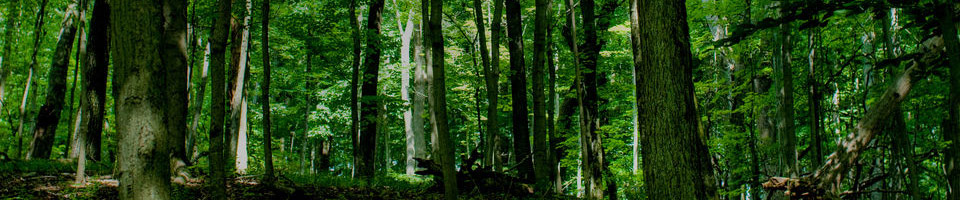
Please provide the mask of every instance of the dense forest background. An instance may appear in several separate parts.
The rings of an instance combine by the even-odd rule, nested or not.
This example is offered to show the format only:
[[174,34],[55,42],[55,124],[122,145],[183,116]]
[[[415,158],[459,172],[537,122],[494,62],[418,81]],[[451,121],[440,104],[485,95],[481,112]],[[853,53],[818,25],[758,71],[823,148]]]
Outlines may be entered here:
[[[854,199],[960,199],[960,175],[957,170],[960,130],[960,46],[956,29],[960,3],[952,0],[887,1],[883,0],[445,0],[3,0],[0,11],[0,169],[5,172],[0,197],[9,198],[192,198],[195,193],[214,199],[277,195],[310,198],[371,198],[347,193],[366,193],[381,198],[479,198],[694,199],[780,199],[816,197]],[[238,194],[244,187],[271,187]],[[82,188],[118,188],[114,192]]]

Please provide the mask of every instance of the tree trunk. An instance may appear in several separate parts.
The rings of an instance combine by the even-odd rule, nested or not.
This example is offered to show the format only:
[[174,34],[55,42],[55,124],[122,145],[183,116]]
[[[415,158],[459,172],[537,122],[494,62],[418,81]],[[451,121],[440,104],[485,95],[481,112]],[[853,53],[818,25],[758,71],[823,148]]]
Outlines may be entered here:
[[156,32],[164,26],[163,6],[153,1],[111,1],[111,28],[112,38],[111,42],[116,84],[117,98],[115,98],[119,153],[118,157],[119,183],[119,195],[121,199],[171,199],[168,141],[169,135],[165,122],[167,104],[166,93],[166,70],[163,64],[164,50],[164,34]]
[[[778,115],[777,130],[777,137],[776,139],[779,144],[779,156],[780,164],[778,167],[780,175],[794,178],[798,176],[800,172],[797,163],[797,137],[795,133],[794,114],[793,75],[790,52],[792,48],[791,41],[791,24],[781,24],[779,32],[776,36],[778,40],[778,47],[774,64],[774,74],[775,86],[777,96],[776,111]],[[781,12],[786,12],[788,0],[784,0],[780,2],[781,6]]]
[[270,85],[271,71],[270,67],[269,32],[270,6],[270,0],[263,0],[261,13],[262,36],[261,34],[263,67],[264,73],[261,87],[261,107],[263,114],[263,132],[264,136],[263,147],[265,161],[265,175],[264,179],[267,184],[272,184],[274,180],[274,172],[272,142],[271,123],[270,119],[271,115],[270,104]]
[[181,0],[164,0],[164,21],[161,58],[165,68],[166,81],[164,94],[167,102],[166,112],[167,117],[165,121],[168,133],[168,140],[171,156],[171,165],[174,175],[188,177],[186,167],[188,158],[185,150],[186,140],[185,133],[188,103],[187,96],[188,95],[187,86],[188,82],[187,77],[188,68],[187,63],[187,48],[185,43],[187,31],[187,1]]
[[37,126],[34,130],[33,143],[31,141],[30,150],[25,159],[49,159],[53,145],[54,139],[59,122],[61,112],[65,103],[64,98],[66,87],[67,72],[69,67],[69,59],[76,34],[77,26],[75,23],[77,13],[76,4],[71,4],[67,8],[61,28],[53,60],[47,76],[47,92],[44,105],[41,107],[37,116]]
[[191,164],[195,164],[199,158],[198,153],[196,150],[196,142],[198,135],[199,127],[205,96],[206,86],[208,78],[210,49],[210,41],[208,40],[205,50],[199,81],[195,100],[192,105],[192,123],[189,129],[189,132],[186,136],[185,153],[189,154],[190,158],[189,160]]
[[954,15],[952,11],[955,3],[947,3],[952,1],[938,1],[944,4],[940,6],[937,12],[943,37],[943,41],[947,49],[947,59],[949,63],[949,99],[947,105],[947,109],[949,116],[949,121],[944,132],[944,139],[947,141],[954,141],[945,149],[944,162],[948,185],[950,186],[948,199],[960,199],[960,166],[960,42],[957,37],[957,29]]
[[[401,44],[402,44],[400,51],[401,51],[401,98],[402,102],[412,104],[410,101],[410,94],[409,90],[410,84],[410,53],[412,49],[411,44],[414,30],[412,9],[406,21],[406,26],[397,26],[402,28]],[[414,126],[418,126],[413,123],[413,117],[414,106],[405,106],[403,115],[406,146],[405,174],[413,176],[416,169],[416,161],[413,159],[416,155],[416,135],[414,131]],[[400,16],[398,11],[398,17]]]
[[430,2],[431,7],[429,29],[429,34],[432,50],[432,56],[438,60],[432,63],[432,68],[433,72],[431,93],[433,97],[430,102],[433,119],[432,123],[434,131],[437,135],[437,141],[439,150],[439,154],[435,158],[440,161],[444,188],[444,195],[445,199],[452,200],[458,199],[458,192],[454,153],[455,147],[455,143],[451,140],[447,125],[446,94],[446,90],[444,64],[444,38],[441,24],[442,8],[443,0],[423,0]]
[[380,39],[382,12],[384,3],[383,0],[373,0],[370,3],[366,29],[367,47],[366,61],[363,73],[363,79],[361,105],[361,115],[365,116],[361,121],[360,150],[358,166],[358,175],[367,178],[373,178],[375,171],[375,156],[378,121],[380,102],[377,90],[379,88],[378,83],[381,54]]
[[809,40],[808,68],[809,94],[808,100],[809,102],[809,117],[811,141],[810,142],[810,147],[813,154],[811,161],[814,166],[818,166],[823,164],[823,157],[822,144],[824,140],[822,130],[823,125],[822,122],[821,99],[822,99],[819,87],[820,83],[817,80],[815,64],[816,50],[814,45],[816,40],[815,33],[810,33]]
[[533,121],[534,147],[533,158],[535,170],[535,179],[538,184],[545,184],[549,182],[550,167],[548,160],[548,142],[546,126],[546,103],[544,78],[546,78],[544,72],[547,62],[546,48],[547,44],[546,38],[551,16],[550,11],[551,3],[547,0],[536,0],[534,39],[534,45],[533,62],[531,78],[532,79]]
[[[635,98],[633,99],[632,106],[634,113],[630,113],[633,115],[633,126],[632,161],[632,174],[638,174],[639,160],[640,157],[639,152],[639,138],[638,134],[639,130],[638,111],[636,98],[637,92],[636,88],[638,87],[637,82],[638,75],[636,70],[633,70],[632,73],[634,89],[633,94]],[[639,15],[637,0],[630,0],[630,8],[631,38],[631,44],[633,60],[633,65],[638,66],[642,64],[640,47],[641,43],[639,39],[640,32],[638,15]]]
[[250,17],[251,18],[250,12],[252,5],[252,1],[246,0],[243,15],[243,22],[234,30],[239,33],[233,33],[236,37],[231,41],[233,54],[232,55],[233,62],[231,68],[228,73],[230,73],[230,80],[228,92],[229,104],[229,119],[228,123],[229,131],[225,142],[228,146],[226,158],[228,173],[235,173],[239,172],[237,168],[237,158],[238,146],[241,124],[241,115],[245,88],[248,57]]
[[558,149],[562,140],[560,136],[558,135],[556,127],[556,115],[559,111],[559,105],[558,103],[559,95],[556,90],[557,72],[555,45],[553,38],[554,26],[552,25],[554,22],[552,16],[548,23],[551,24],[548,29],[547,38],[547,53],[548,85],[547,118],[547,131],[549,135],[548,163],[549,179],[552,183],[554,193],[562,193],[562,189],[563,185],[562,181],[559,177],[558,170],[559,164],[561,157],[556,156],[556,149]]
[[42,26],[43,26],[46,12],[44,12],[49,1],[47,0],[42,0],[40,6],[39,12],[37,12],[37,20],[34,26],[34,37],[33,50],[31,56],[31,62],[29,66],[28,78],[25,84],[24,94],[22,97],[20,109],[20,118],[17,133],[18,137],[17,152],[16,151],[17,157],[22,158],[21,154],[23,153],[22,142],[24,134],[25,125],[28,126],[32,123],[26,123],[26,121],[30,115],[28,115],[29,110],[33,107],[35,101],[28,101],[30,95],[36,87],[32,87],[35,81],[33,77],[36,70],[37,62],[37,56],[44,33]]
[[637,96],[641,141],[647,196],[653,199],[718,199],[718,193],[712,184],[714,179],[707,148],[700,138],[699,118],[694,97],[692,77],[693,64],[690,51],[689,32],[686,22],[686,7],[682,1],[640,0],[637,5],[638,15],[639,41],[650,41],[639,44],[638,48],[642,53],[637,54],[643,62],[635,66],[637,77]]
[[603,182],[602,171],[603,165],[602,148],[600,136],[597,132],[599,128],[598,108],[597,81],[597,62],[599,55],[600,47],[597,42],[598,38],[598,32],[594,7],[595,5],[593,0],[581,1],[581,12],[583,13],[584,31],[585,35],[581,62],[577,72],[580,82],[578,85],[578,99],[580,99],[580,112],[581,136],[582,148],[581,152],[582,156],[584,178],[586,182],[586,189],[585,193],[587,199],[603,199],[603,191],[602,186]]
[[[9,0],[7,6],[5,16],[5,26],[4,28],[5,32],[2,58],[0,56],[0,101],[4,100],[5,94],[6,79],[11,73],[11,55],[16,55],[12,48],[17,39],[19,30],[19,15],[21,15],[20,6],[20,0]],[[2,109],[2,105],[0,105],[0,109]]]
[[[423,42],[423,35],[422,30],[415,28],[413,37],[414,37],[411,42],[414,46],[415,57],[414,78],[414,93],[412,111],[412,126],[414,137],[414,157],[419,158],[427,158],[427,145],[426,141],[424,116],[426,99],[427,99],[427,82],[426,69],[428,65],[426,60],[427,58],[425,48]],[[426,26],[416,22],[416,27]]]
[[224,96],[226,92],[225,75],[225,57],[227,40],[230,33],[230,24],[232,5],[230,0],[218,0],[217,18],[215,18],[211,32],[210,44],[211,46],[211,60],[209,68],[212,75],[211,98],[211,117],[209,137],[210,141],[209,155],[210,159],[209,167],[212,176],[209,182],[213,188],[211,193],[212,199],[226,199],[226,186],[227,182],[225,178],[226,168],[224,142],[224,120],[225,110],[224,105],[226,102]]
[[530,181],[534,180],[534,169],[531,152],[529,137],[527,98],[526,89],[526,67],[524,63],[523,42],[522,35],[521,6],[518,0],[506,0],[506,6],[508,45],[510,57],[510,66],[511,70],[510,75],[512,96],[513,120],[513,132],[515,159],[519,166],[518,176],[524,180]]
[[[497,93],[498,70],[491,68],[490,57],[488,54],[486,33],[482,3],[480,0],[473,0],[475,18],[475,22],[478,32],[479,49],[481,57],[481,64],[484,71],[484,78],[487,90],[487,102],[488,100],[487,112],[486,131],[481,138],[482,143],[484,148],[482,152],[488,156],[483,156],[483,166],[492,166],[492,138],[497,132],[497,111],[496,104],[498,91]],[[500,60],[495,57],[496,63]],[[492,43],[498,43],[496,40]]]
[[[500,59],[500,49],[502,29],[503,4],[503,0],[493,0],[494,11],[491,14],[493,19],[491,26],[491,56],[493,60],[490,63],[489,68],[485,69],[485,76],[486,80],[488,104],[487,112],[487,139],[490,143],[486,147],[485,163],[489,166],[497,166],[498,149],[496,139],[499,135],[500,126],[499,121],[499,104],[498,100],[499,95]],[[498,167],[494,167],[494,171],[502,170]]]
[[352,73],[350,96],[351,124],[351,136],[353,151],[353,164],[351,176],[356,176],[357,174],[360,163],[360,156],[359,119],[359,102],[358,95],[360,76],[361,47],[360,36],[360,26],[357,18],[356,9],[358,0],[352,0],[350,5],[349,12],[351,28],[351,35],[353,40],[352,47],[353,50]]
[[76,65],[74,68],[74,76],[71,85],[69,97],[67,101],[67,112],[70,116],[67,122],[70,123],[67,130],[70,138],[69,143],[68,158],[73,159],[77,158],[81,144],[76,140],[80,139],[77,135],[79,132],[78,126],[80,122],[79,119],[80,114],[79,109],[74,109],[74,99],[76,95],[77,84],[80,77],[79,72],[82,59],[81,57],[86,55],[86,46],[82,46],[86,43],[87,32],[86,27],[86,16],[88,1],[82,0],[78,2],[80,7],[78,11],[78,18],[79,22],[78,31],[78,41],[76,47],[75,61]]

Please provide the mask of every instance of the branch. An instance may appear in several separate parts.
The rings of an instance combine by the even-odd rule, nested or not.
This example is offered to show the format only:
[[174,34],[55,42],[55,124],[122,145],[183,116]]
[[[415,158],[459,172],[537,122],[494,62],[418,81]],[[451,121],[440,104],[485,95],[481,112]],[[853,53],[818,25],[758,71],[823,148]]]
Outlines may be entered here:
[[905,99],[914,84],[925,77],[928,66],[934,66],[940,63],[944,47],[942,37],[932,37],[924,42],[919,56],[911,58],[912,65],[902,73],[894,84],[888,87],[885,93],[875,101],[863,118],[856,126],[855,130],[838,142],[836,151],[828,157],[827,162],[812,175],[796,178],[773,177],[763,184],[764,188],[772,190],[785,190],[788,195],[801,197],[806,196],[819,197],[823,195],[834,198],[842,194],[838,191],[845,175],[856,163],[861,153],[873,139],[880,133],[884,123],[895,111],[901,101]]

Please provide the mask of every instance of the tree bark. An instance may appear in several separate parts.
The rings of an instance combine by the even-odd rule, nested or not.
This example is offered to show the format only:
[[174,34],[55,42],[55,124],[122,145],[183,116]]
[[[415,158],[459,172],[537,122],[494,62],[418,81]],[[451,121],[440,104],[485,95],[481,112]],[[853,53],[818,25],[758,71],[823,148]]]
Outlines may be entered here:
[[518,176],[523,180],[534,181],[534,176],[533,155],[531,155],[530,140],[528,122],[527,93],[526,95],[526,67],[524,63],[523,42],[522,35],[521,6],[518,0],[506,0],[507,31],[508,37],[508,45],[510,57],[510,66],[511,70],[510,75],[512,96],[513,118],[513,132],[515,159],[519,166]]
[[31,62],[29,66],[28,77],[25,83],[24,95],[22,97],[20,109],[20,118],[17,133],[18,137],[17,152],[16,151],[17,157],[22,158],[21,154],[23,153],[22,142],[24,134],[24,129],[32,123],[26,123],[28,117],[28,113],[34,106],[34,101],[28,101],[30,95],[36,87],[32,87],[35,81],[33,77],[36,70],[37,62],[37,56],[43,36],[45,33],[42,28],[44,21],[46,12],[44,12],[49,1],[47,0],[41,0],[39,12],[37,12],[37,20],[34,26],[34,37],[33,50],[31,56]]
[[547,43],[546,39],[550,21],[550,11],[551,3],[547,0],[536,0],[534,39],[534,45],[533,62],[531,78],[532,79],[533,121],[534,147],[533,158],[533,162],[535,169],[535,179],[537,183],[545,184],[549,182],[550,167],[548,160],[548,142],[546,126],[546,116],[545,77],[544,71],[547,63],[546,47]]
[[426,74],[427,62],[427,58],[423,40],[422,26],[426,26],[416,22],[413,38],[411,42],[414,46],[415,57],[414,78],[414,93],[412,111],[413,120],[412,121],[413,125],[412,126],[414,137],[414,147],[415,145],[414,157],[419,158],[427,158],[427,148],[424,117],[425,111],[425,104],[427,100],[427,78]]
[[[641,42],[639,39],[640,31],[638,15],[639,15],[637,0],[630,0],[629,9],[630,7],[631,39],[631,44],[633,60],[633,65],[638,66],[642,64],[641,56],[641,52],[639,48]],[[632,149],[632,173],[637,175],[638,171],[640,154],[639,156],[639,124],[637,103],[635,97],[633,102],[632,103],[632,107],[634,111],[633,116],[633,125],[634,125]],[[633,70],[632,73],[634,89],[633,94],[636,98],[637,92],[636,87],[638,87],[637,82],[638,75],[636,70]]]
[[47,76],[47,92],[44,105],[41,107],[37,116],[37,122],[32,141],[26,159],[49,159],[51,152],[57,128],[59,124],[60,114],[63,109],[66,86],[67,73],[69,66],[69,59],[76,34],[77,26],[75,23],[77,13],[76,4],[70,4],[66,10],[59,35],[56,49],[54,53],[54,58]]
[[[10,0],[7,5],[5,18],[5,26],[4,28],[5,32],[2,58],[0,56],[0,100],[3,100],[5,96],[6,80],[11,73],[11,55],[15,54],[12,48],[18,37],[19,28],[20,20],[19,22],[20,8],[20,0]],[[3,105],[0,105],[1,110]]]
[[699,118],[694,97],[692,77],[693,66],[689,38],[689,29],[686,23],[686,7],[682,1],[640,0],[637,5],[638,15],[638,37],[640,53],[636,53],[643,62],[635,66],[637,77],[637,96],[641,141],[647,196],[653,199],[718,199],[718,194],[713,185],[713,171],[706,146],[700,138]]
[[944,157],[944,162],[947,178],[947,182],[950,187],[948,199],[960,199],[960,166],[960,42],[957,37],[957,31],[956,22],[954,18],[953,10],[955,6],[955,1],[937,1],[943,5],[939,6],[937,12],[942,32],[943,40],[947,49],[946,54],[949,66],[949,97],[947,105],[948,116],[949,121],[944,132],[944,139],[947,141],[953,141],[947,148]]
[[[411,102],[409,89],[410,87],[410,53],[412,49],[411,44],[414,30],[413,19],[413,12],[411,11],[407,18],[406,25],[404,26],[400,26],[401,25],[398,18],[398,26],[402,28],[401,44],[402,44],[400,51],[401,51],[401,99],[405,106],[403,115],[405,135],[406,147],[405,173],[408,175],[414,175],[416,168],[416,161],[413,159],[416,155],[416,135],[414,131],[414,126],[418,126],[412,122],[414,117],[413,115],[414,107],[412,102]],[[397,13],[399,19],[399,10]]]
[[372,0],[369,5],[368,19],[366,28],[367,48],[366,61],[363,73],[363,79],[361,105],[361,115],[365,117],[361,121],[360,150],[358,166],[358,175],[365,178],[373,178],[375,171],[375,156],[378,120],[380,103],[378,92],[378,83],[381,54],[382,52],[380,38],[382,14],[384,0]]
[[117,123],[118,142],[119,195],[121,199],[171,199],[168,141],[169,136],[164,122],[167,103],[165,96],[166,80],[166,70],[163,64],[164,41],[163,32],[157,32],[164,27],[163,5],[152,1],[111,1],[111,42],[113,62],[115,69],[114,77],[117,96],[115,99]]
[[262,47],[262,56],[264,71],[261,88],[261,107],[263,114],[263,131],[264,135],[263,148],[265,161],[265,175],[264,179],[267,184],[272,184],[274,180],[274,172],[272,142],[271,123],[270,119],[271,115],[270,104],[270,80],[271,76],[269,44],[269,30],[270,8],[270,0],[264,0],[261,7],[261,17],[262,33],[261,37]]
[[209,182],[213,188],[211,193],[212,199],[226,199],[226,186],[227,182],[225,178],[226,168],[224,142],[224,120],[225,110],[224,105],[226,102],[224,96],[226,92],[225,75],[225,57],[227,40],[230,33],[230,24],[232,5],[231,0],[220,0],[218,3],[217,16],[214,21],[211,33],[210,43],[211,47],[211,60],[209,68],[212,75],[211,98],[211,118],[209,135],[210,141],[209,155],[210,159],[209,168],[211,172],[211,179]]
[[[494,11],[491,14],[493,19],[491,26],[491,53],[492,61],[489,68],[485,69],[485,76],[486,80],[488,104],[487,112],[487,139],[490,143],[486,147],[485,163],[489,166],[497,166],[498,149],[495,140],[499,135],[500,126],[499,123],[499,87],[500,67],[500,48],[501,42],[503,9],[504,5],[503,0],[493,0]],[[498,167],[494,167],[494,171],[502,170]]]
[[435,157],[440,161],[444,188],[444,198],[450,200],[458,199],[457,174],[455,167],[455,161],[454,154],[455,146],[450,137],[447,125],[446,94],[444,63],[444,40],[441,23],[442,9],[443,0],[430,0],[431,9],[429,26],[432,48],[432,57],[438,59],[432,65],[433,75],[432,79],[433,85],[431,89],[432,98],[430,100],[431,109],[433,118],[433,128],[437,134],[437,141],[439,149],[439,155]]
[[356,9],[358,0],[352,0],[350,5],[349,12],[351,28],[351,35],[353,40],[352,47],[353,50],[352,73],[350,96],[351,124],[351,136],[353,151],[353,166],[351,176],[356,176],[360,162],[360,157],[359,120],[360,120],[358,92],[359,91],[361,51],[360,32],[360,26],[357,18]]
[[187,32],[187,0],[163,0],[163,11],[164,21],[161,59],[164,64],[166,81],[164,95],[167,99],[165,125],[167,129],[169,149],[171,156],[171,166],[175,175],[187,177],[186,163],[188,158],[185,150],[186,140],[185,133],[188,102],[187,97],[188,93],[187,88],[188,81],[187,76],[188,69],[187,62],[187,48],[185,43]]
[[248,0],[245,3],[242,26],[241,24],[236,30],[240,32],[235,34],[239,36],[240,41],[232,40],[235,59],[230,71],[230,87],[228,91],[229,101],[229,118],[228,125],[229,129],[227,145],[228,143],[227,155],[225,156],[228,166],[228,173],[238,173],[239,169],[237,166],[239,139],[242,123],[243,102],[246,98],[245,97],[246,76],[248,69],[248,65],[249,32],[251,14],[252,2]]
[[199,79],[198,88],[192,105],[191,103],[192,111],[192,123],[186,136],[185,153],[189,154],[190,158],[189,160],[191,164],[195,164],[199,158],[198,153],[196,150],[196,142],[198,135],[199,127],[205,96],[206,86],[208,78],[208,73],[210,61],[210,41],[208,40],[204,53],[203,62]]
[[598,43],[598,32],[595,11],[595,2],[592,0],[581,1],[581,9],[584,25],[584,41],[580,63],[577,73],[580,81],[578,85],[578,99],[580,99],[580,116],[582,151],[581,149],[583,168],[583,172],[586,183],[586,188],[585,192],[587,199],[603,199],[603,190],[601,186],[603,183],[602,171],[603,167],[603,158],[601,140],[597,132],[600,126],[597,88],[598,84],[597,77],[597,62],[599,57],[600,47]]
[[[474,0],[473,2],[475,18],[475,22],[478,31],[479,49],[481,57],[481,64],[484,71],[484,78],[487,91],[487,102],[488,100],[487,112],[486,131],[481,139],[484,147],[483,151],[486,156],[483,156],[483,166],[492,166],[493,135],[497,134],[497,112],[497,102],[498,91],[498,70],[491,68],[490,57],[488,53],[486,33],[482,3],[480,0]],[[497,41],[492,42],[497,44]]]
[[[794,178],[800,174],[799,170],[797,154],[797,137],[795,132],[794,115],[794,107],[793,74],[791,56],[791,24],[782,24],[776,36],[778,42],[774,62],[774,76],[777,99],[776,107],[777,119],[777,130],[776,139],[778,144],[779,158],[778,174]],[[789,0],[780,1],[780,12],[786,12]],[[774,194],[775,198],[781,194]]]

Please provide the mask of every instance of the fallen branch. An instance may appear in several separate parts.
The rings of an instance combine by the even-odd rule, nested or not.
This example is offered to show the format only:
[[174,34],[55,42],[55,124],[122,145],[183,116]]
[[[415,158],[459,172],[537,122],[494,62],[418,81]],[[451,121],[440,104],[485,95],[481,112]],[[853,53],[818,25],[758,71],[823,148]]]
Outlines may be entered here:
[[926,71],[927,66],[936,66],[941,60],[941,55],[944,50],[943,40],[939,37],[933,37],[924,41],[920,56],[910,60],[913,64],[900,75],[896,82],[888,88],[884,94],[878,98],[870,108],[863,119],[857,124],[855,130],[851,132],[837,144],[837,148],[828,158],[825,164],[818,169],[814,174],[798,178],[773,177],[763,184],[764,188],[770,190],[785,190],[788,196],[797,197],[828,198],[832,199],[839,198],[843,193],[838,191],[845,175],[858,160],[860,154],[875,137],[880,133],[884,123],[893,113],[900,104],[904,100],[914,84],[927,75]]

